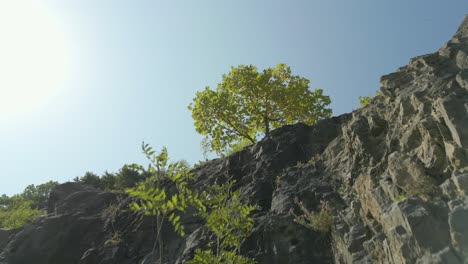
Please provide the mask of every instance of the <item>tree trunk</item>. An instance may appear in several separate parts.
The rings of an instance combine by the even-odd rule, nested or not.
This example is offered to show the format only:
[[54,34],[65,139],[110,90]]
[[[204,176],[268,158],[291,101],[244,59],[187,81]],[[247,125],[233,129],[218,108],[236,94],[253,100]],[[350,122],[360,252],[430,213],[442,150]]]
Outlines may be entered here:
[[270,132],[270,127],[269,120],[267,116],[265,116],[264,119],[265,132],[265,136],[268,136]]

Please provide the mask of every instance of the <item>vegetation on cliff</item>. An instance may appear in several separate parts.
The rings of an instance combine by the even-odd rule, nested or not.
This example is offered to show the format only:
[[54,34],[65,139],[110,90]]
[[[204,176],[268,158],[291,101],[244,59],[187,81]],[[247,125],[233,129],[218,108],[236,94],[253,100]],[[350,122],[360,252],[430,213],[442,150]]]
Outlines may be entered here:
[[229,73],[223,75],[221,83],[217,84],[216,91],[207,86],[203,91],[197,92],[193,102],[189,105],[197,132],[205,136],[202,146],[206,151],[213,151],[222,154],[240,144],[245,145],[245,141],[254,144],[260,135],[268,135],[271,130],[289,124],[300,122],[310,125],[324,118],[331,117],[332,111],[327,107],[331,102],[329,97],[323,94],[323,89],[309,90],[310,81],[305,78],[292,74],[290,67],[285,64],[279,64],[274,68],[269,68],[259,72],[256,66],[248,65],[243,65],[232,67]]
[[43,213],[42,209],[45,207],[45,203],[52,188],[58,185],[58,182],[50,181],[39,185],[30,185],[26,187],[24,191],[20,194],[9,197],[3,194],[0,198],[0,228],[14,229],[22,226],[26,223],[34,220],[35,218]]

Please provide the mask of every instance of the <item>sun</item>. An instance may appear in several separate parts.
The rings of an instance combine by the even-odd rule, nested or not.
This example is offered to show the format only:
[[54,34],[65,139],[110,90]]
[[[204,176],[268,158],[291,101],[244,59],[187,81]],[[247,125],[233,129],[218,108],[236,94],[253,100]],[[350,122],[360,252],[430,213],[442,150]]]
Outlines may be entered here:
[[69,72],[69,58],[64,34],[58,22],[40,1],[30,0],[14,0],[10,1],[0,1],[0,120],[15,118],[21,115],[33,112],[48,103],[59,91]]

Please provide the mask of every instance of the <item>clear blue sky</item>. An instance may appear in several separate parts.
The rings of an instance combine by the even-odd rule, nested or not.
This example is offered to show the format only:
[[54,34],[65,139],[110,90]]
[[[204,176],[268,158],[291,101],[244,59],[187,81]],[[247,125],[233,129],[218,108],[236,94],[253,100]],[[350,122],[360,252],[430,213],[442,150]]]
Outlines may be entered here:
[[37,184],[52,180],[63,182],[90,171],[100,174],[105,171],[117,171],[124,163],[145,162],[139,146],[143,140],[157,147],[167,146],[172,159],[185,159],[193,164],[203,158],[199,144],[202,137],[196,133],[187,107],[196,92],[208,85],[215,86],[232,65],[253,64],[261,69],[283,63],[290,65],[294,73],[311,79],[311,88],[322,88],[332,99],[332,108],[336,116],[357,108],[359,95],[372,95],[379,87],[379,76],[393,72],[413,57],[435,51],[451,37],[468,11],[468,1],[395,0],[389,1],[362,0],[320,1],[256,1],[252,0],[222,1],[153,1],[79,0],[73,1],[51,0],[44,2],[49,13],[66,33],[72,56],[70,62],[72,70],[68,79],[61,84],[62,92],[41,108],[8,121],[0,121],[0,193],[12,194],[20,192],[29,184]]

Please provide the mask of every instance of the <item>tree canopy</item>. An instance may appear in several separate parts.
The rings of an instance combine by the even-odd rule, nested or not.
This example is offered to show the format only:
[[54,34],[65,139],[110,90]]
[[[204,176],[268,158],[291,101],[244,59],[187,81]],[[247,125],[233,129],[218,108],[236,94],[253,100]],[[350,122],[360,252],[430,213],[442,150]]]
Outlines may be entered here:
[[10,197],[4,194],[0,198],[0,228],[12,229],[21,227],[26,223],[32,221],[42,213],[42,209],[46,207],[46,202],[51,191],[54,187],[58,185],[58,182],[54,181],[50,181],[43,184],[36,185],[32,184],[26,187],[24,191],[21,193]]
[[309,90],[310,81],[305,78],[292,74],[290,67],[285,64],[279,64],[274,68],[269,68],[259,72],[255,66],[249,65],[241,65],[237,67],[232,67],[229,73],[223,75],[222,80],[217,86],[216,91],[207,86],[203,91],[197,92],[193,102],[189,105],[197,132],[205,136],[204,141],[205,150],[215,151],[219,154],[234,146],[243,140],[247,140],[253,144],[259,135],[268,135],[271,130],[285,125],[300,122],[310,125],[321,119],[331,117],[332,111],[327,107],[331,102],[329,97],[323,94],[323,89]]
[[37,185],[32,184],[27,186],[21,195],[24,199],[31,201],[33,206],[36,208],[42,208],[46,207],[46,202],[50,193],[52,189],[58,185],[59,185],[59,183],[55,181],[50,181],[45,183]]

